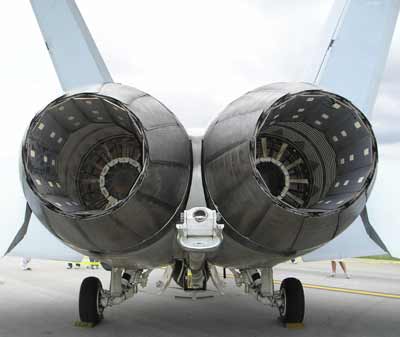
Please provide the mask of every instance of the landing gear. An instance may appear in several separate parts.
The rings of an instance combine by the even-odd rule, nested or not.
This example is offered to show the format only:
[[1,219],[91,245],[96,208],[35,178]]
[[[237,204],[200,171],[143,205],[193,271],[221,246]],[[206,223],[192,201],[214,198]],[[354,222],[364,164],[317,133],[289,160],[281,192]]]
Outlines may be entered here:
[[280,318],[284,324],[302,323],[304,318],[305,306],[304,292],[301,282],[295,278],[287,278],[282,281],[279,291],[275,291],[273,279],[272,268],[261,268],[260,270],[256,269],[252,269],[240,270],[230,269],[234,276],[237,287],[245,286],[245,292],[253,295],[257,300],[264,304],[269,304],[274,307],[278,307]]
[[79,299],[79,313],[81,322],[96,325],[103,319],[103,312],[105,308],[120,304],[129,298],[134,296],[138,291],[139,285],[143,288],[147,286],[148,279],[151,269],[145,270],[127,270],[120,268],[111,268],[111,273],[110,290],[103,290],[101,282],[97,277],[89,277],[83,280],[80,290]]
[[93,324],[98,324],[102,320],[104,307],[102,305],[101,301],[103,290],[101,282],[98,278],[94,277],[89,277],[84,279],[81,285],[79,297],[79,309],[80,321]]
[[281,319],[282,319],[283,323],[302,323],[304,318],[305,304],[304,293],[303,288],[301,283],[298,279],[294,278],[287,278],[282,281],[280,288],[281,300],[280,306],[278,307]]
[[182,288],[186,287],[185,286],[184,278],[185,272],[186,271],[185,268],[183,260],[175,260],[175,263],[173,268],[172,277],[177,285]]
[[189,266],[185,264],[184,260],[176,260],[175,263],[172,275],[172,277],[177,284],[186,291],[195,290],[207,290],[207,282],[209,278],[209,274],[210,272],[207,264],[201,264],[202,268],[198,270],[191,270]]

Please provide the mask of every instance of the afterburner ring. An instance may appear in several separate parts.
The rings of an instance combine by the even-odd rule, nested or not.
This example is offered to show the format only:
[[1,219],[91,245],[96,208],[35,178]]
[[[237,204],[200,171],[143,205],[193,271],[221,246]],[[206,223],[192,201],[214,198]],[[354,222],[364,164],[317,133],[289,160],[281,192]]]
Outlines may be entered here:
[[282,162],[274,158],[270,157],[266,157],[264,158],[257,158],[256,161],[256,165],[260,164],[261,163],[270,163],[272,164],[280,170],[283,175],[284,182],[283,183],[283,187],[279,193],[274,193],[271,191],[272,194],[280,199],[284,198],[289,190],[290,184],[290,177],[288,169],[285,166]]

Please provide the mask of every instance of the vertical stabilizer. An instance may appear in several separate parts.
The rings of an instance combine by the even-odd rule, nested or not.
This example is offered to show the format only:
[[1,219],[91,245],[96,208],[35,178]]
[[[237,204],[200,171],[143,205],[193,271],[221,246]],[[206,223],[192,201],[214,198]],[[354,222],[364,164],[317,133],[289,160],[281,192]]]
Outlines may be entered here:
[[[350,100],[367,115],[371,112],[376,98],[377,92],[387,58],[400,6],[400,0],[348,0],[342,3],[342,11],[333,34],[330,40],[323,60],[315,77],[315,83]],[[337,15],[336,11],[332,12]]]
[[83,19],[74,0],[31,0],[32,6],[56,71],[61,85],[64,91],[68,91],[76,88],[108,82],[113,82],[111,76]]

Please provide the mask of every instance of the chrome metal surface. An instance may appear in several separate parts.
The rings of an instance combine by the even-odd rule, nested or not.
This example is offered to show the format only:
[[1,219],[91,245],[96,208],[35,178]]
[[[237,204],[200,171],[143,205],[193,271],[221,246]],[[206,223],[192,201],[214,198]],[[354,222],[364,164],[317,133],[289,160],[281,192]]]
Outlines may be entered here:
[[217,214],[215,210],[211,210],[203,207],[197,207],[184,211],[183,222],[176,225],[177,231],[177,241],[184,251],[191,252],[202,253],[211,252],[217,250],[223,240],[222,232],[225,225],[217,223]]
[[[21,178],[25,195],[33,212],[49,230],[67,244],[86,255],[96,256],[104,260],[135,253],[141,255],[133,264],[143,263],[153,267],[156,259],[161,264],[171,259],[172,241],[168,245],[158,242],[172,230],[180,213],[184,208],[188,197],[192,163],[190,141],[185,131],[171,112],[153,97],[136,89],[116,84],[107,84],[100,87],[87,89],[82,92],[67,94],[52,102],[33,119],[24,140],[22,151]],[[145,247],[158,247],[153,253],[139,254]]]
[[192,144],[193,167],[192,176],[191,187],[187,204],[185,209],[189,209],[195,207],[207,207],[206,200],[205,200],[203,183],[202,164],[201,157],[202,159],[202,143],[203,137],[199,136],[189,136]]
[[272,265],[295,255],[301,255],[334,238],[350,225],[362,211],[376,175],[377,153],[376,141],[369,123],[363,114],[345,98],[321,90],[315,86],[303,83],[277,83],[253,90],[230,104],[209,127],[203,142],[203,168],[208,207],[215,209],[220,213],[225,224],[224,243],[217,256],[212,258],[211,263],[228,266],[249,266]]

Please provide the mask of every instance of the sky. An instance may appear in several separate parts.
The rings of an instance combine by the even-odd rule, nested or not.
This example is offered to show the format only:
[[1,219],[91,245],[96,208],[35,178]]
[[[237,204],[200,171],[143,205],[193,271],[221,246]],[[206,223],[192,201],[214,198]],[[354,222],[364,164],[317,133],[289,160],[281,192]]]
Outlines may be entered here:
[[[122,1],[111,4],[106,1],[97,1],[96,16],[90,1],[78,1],[81,10],[105,59],[115,80],[138,88],[148,92],[162,101],[175,113],[186,127],[204,126],[230,102],[246,92],[259,86],[280,81],[302,81],[309,76],[312,64],[322,59],[321,41],[328,39],[324,29],[334,1],[295,0],[273,1],[258,0],[180,1],[166,1],[150,0],[137,5],[133,2]],[[400,116],[397,111],[400,98],[400,26],[394,34],[391,51],[374,111],[372,120],[376,134],[382,143],[400,142],[400,133],[397,128],[400,122]],[[118,20],[113,21],[112,28],[104,21],[117,9]]]
[[[309,72],[309,65],[322,57],[321,40],[331,38],[324,35],[324,27],[334,0],[251,0],[247,1],[241,0],[163,0],[130,1],[116,0],[77,0],[80,10],[115,81],[136,87],[153,95],[169,107],[186,127],[191,128],[205,126],[230,102],[251,89],[274,82],[304,80]],[[18,178],[18,165],[20,145],[24,133],[34,114],[54,99],[60,96],[62,92],[35,18],[28,1],[10,1],[1,3],[0,18],[1,43],[0,64],[0,92],[4,119],[0,125],[0,156],[3,179],[16,188],[0,194],[0,206],[14,211],[15,199],[21,195]],[[379,150],[386,155],[400,158],[400,116],[398,107],[400,102],[400,28],[398,24],[394,35],[389,57],[371,120],[376,134],[382,145]]]
[[[309,73],[311,64],[322,57],[321,40],[330,38],[323,35],[325,23],[329,14],[333,1],[295,0],[273,1],[253,0],[185,1],[179,0],[115,1],[97,0],[95,6],[93,1],[77,0],[80,10],[115,81],[136,87],[153,95],[169,107],[186,127],[206,126],[227,104],[244,93],[259,86],[279,81],[303,81]],[[19,144],[26,126],[37,111],[62,93],[55,73],[28,1],[15,1],[2,6],[8,8],[0,14],[0,28],[3,33],[0,69],[1,79],[0,87],[3,97],[3,108],[14,127],[8,123],[0,126],[2,141],[6,138],[10,150]],[[400,117],[397,112],[400,90],[400,28],[397,28],[372,118],[374,129],[381,142],[395,143],[400,141],[400,136],[397,127]]]

